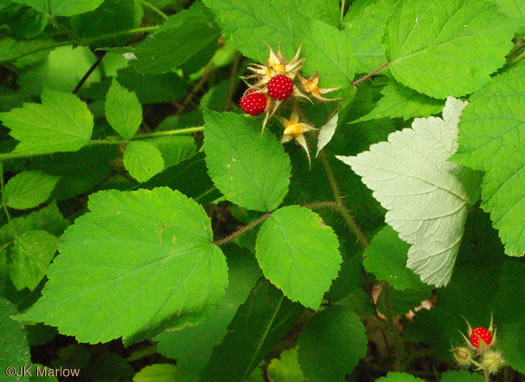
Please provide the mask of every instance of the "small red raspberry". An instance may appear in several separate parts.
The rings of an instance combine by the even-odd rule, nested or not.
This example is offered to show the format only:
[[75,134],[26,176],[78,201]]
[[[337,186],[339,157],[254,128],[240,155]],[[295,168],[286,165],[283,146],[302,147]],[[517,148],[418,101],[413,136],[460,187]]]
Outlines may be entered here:
[[478,327],[473,329],[470,337],[470,341],[472,345],[476,348],[479,348],[480,344],[480,339],[484,340],[483,341],[486,345],[490,345],[492,342],[492,333],[487,329],[483,327]]
[[284,100],[288,98],[293,92],[293,81],[288,77],[284,75],[280,74],[273,77],[268,81],[267,85],[268,93],[273,99],[280,100]]
[[240,105],[241,109],[246,113],[254,116],[258,115],[264,112],[266,108],[267,104],[267,97],[264,93],[256,92],[253,88],[247,92],[245,96],[241,98]]

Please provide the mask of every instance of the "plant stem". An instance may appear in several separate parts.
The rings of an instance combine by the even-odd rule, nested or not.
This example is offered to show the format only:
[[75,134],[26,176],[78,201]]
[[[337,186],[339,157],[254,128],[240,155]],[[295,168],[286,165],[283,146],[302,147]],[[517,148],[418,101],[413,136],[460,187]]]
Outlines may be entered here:
[[94,63],[88,70],[81,79],[78,83],[73,91],[73,94],[76,94],[94,71],[98,66],[100,64],[106,53],[107,52],[102,52],[95,62]]
[[213,244],[220,246],[229,242],[248,231],[255,227],[257,225],[263,222],[271,216],[271,213],[268,212],[263,215],[257,219],[242,227],[238,230],[226,237],[222,239],[214,241]]
[[367,79],[371,77],[384,68],[390,64],[390,62],[386,62],[379,67],[375,69],[371,72],[357,80],[352,83],[352,86],[356,86]]
[[146,138],[152,138],[157,137],[168,136],[188,134],[196,132],[200,132],[204,131],[204,127],[202,126],[198,126],[200,127],[194,127],[172,130],[155,132],[143,134],[139,134],[133,137],[132,140],[138,140]]
[[319,155],[320,160],[323,166],[325,172],[336,203],[338,209],[345,222],[349,228],[356,238],[363,250],[368,247],[369,243],[367,239],[361,231],[348,211],[344,205],[341,194],[340,193],[334,176],[325,154],[322,151]]
[[512,65],[516,64],[524,58],[525,58],[525,50],[518,55],[512,59],[510,60],[509,64]]
[[392,337],[395,350],[396,350],[396,356],[394,366],[394,370],[402,372],[405,368],[405,350],[403,342],[400,337],[398,331],[395,326],[393,319],[393,315],[389,287],[383,284],[381,293],[383,293],[384,297],[385,307],[388,327]]
[[165,13],[155,6],[149,2],[145,0],[141,0],[141,2],[144,6],[148,7],[154,12],[164,19],[165,20],[167,20],[169,18]]
[[344,14],[345,6],[345,0],[342,0],[341,4],[340,15],[339,26],[341,27],[343,23]]
[[183,102],[177,110],[175,114],[178,118],[184,111],[186,106],[189,104],[193,97],[202,87],[208,80],[211,76],[217,69],[211,60],[206,66],[204,73],[197,83],[196,83],[192,89],[186,97]]
[[485,369],[483,369],[483,374],[484,382],[490,382],[490,377],[488,371]]
[[228,93],[226,98],[226,102],[224,107],[224,111],[229,111],[231,107],[231,103],[236,83],[237,83],[237,73],[240,60],[241,56],[239,52],[236,52],[233,63],[232,71],[231,72],[229,82],[229,86]]

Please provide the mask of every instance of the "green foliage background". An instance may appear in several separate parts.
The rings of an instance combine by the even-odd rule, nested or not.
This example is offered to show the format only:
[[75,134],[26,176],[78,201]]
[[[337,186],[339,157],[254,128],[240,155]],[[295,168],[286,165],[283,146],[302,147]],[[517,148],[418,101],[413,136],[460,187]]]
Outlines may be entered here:
[[[525,372],[525,81],[525,2],[509,0],[172,0],[4,0],[0,6],[0,170],[2,215],[0,221],[0,376],[10,366],[79,367],[85,380],[246,381],[519,381]],[[281,144],[282,126],[273,118],[262,133],[262,117],[245,116],[237,105],[246,87],[240,79],[250,62],[268,63],[267,44],[290,60],[300,47],[305,78],[318,73],[321,88],[337,88],[330,102],[300,102],[300,118],[319,130],[307,136],[312,163],[298,144]],[[497,348],[508,366],[498,375],[489,377],[472,369],[457,371],[450,348],[465,344],[459,332],[468,330],[464,318],[473,326],[488,326],[492,317],[497,328]],[[276,115],[290,117],[286,103]]]

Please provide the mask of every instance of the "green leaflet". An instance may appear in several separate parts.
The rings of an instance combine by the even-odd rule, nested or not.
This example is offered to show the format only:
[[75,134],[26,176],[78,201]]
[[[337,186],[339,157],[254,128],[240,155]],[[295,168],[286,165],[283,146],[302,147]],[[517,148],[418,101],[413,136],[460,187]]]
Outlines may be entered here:
[[386,377],[382,377],[378,379],[376,379],[376,382],[424,382],[421,378],[417,378],[407,373],[395,372],[389,372]]
[[36,304],[17,319],[41,322],[57,327],[60,333],[75,336],[79,342],[106,342],[122,336],[129,343],[158,334],[168,327],[183,327],[201,322],[222,298],[227,282],[227,265],[221,250],[211,243],[213,239],[209,219],[201,207],[178,192],[165,188],[132,192],[102,191],[92,195],[89,202],[90,212],[77,219],[66,231],[59,241],[60,254],[50,267],[48,274],[49,280]]
[[407,253],[409,249],[409,245],[401,240],[396,232],[390,226],[386,226],[381,231],[376,234],[364,253],[363,265],[367,271],[374,274],[381,280],[387,281],[391,285],[398,290],[413,289],[418,289],[424,287],[424,285],[416,274],[406,267],[407,257]]
[[337,276],[342,259],[338,249],[339,245],[337,237],[329,226],[326,226],[318,215],[308,209],[296,206],[288,206],[275,211],[263,224],[259,230],[256,243],[256,255],[260,266],[266,278],[283,291],[288,298],[293,301],[298,301],[305,306],[314,309],[319,309],[324,294],[329,288],[332,282]]
[[344,19],[344,31],[348,39],[351,43],[356,56],[357,61],[356,72],[361,73],[368,73],[375,69],[387,61],[382,43],[382,39],[384,34],[385,26],[395,6],[396,2],[391,0],[358,0],[353,1]]
[[[20,372],[20,367],[27,366],[31,364],[30,352],[26,336],[26,332],[22,324],[11,319],[10,316],[17,314],[17,308],[6,299],[0,298],[0,326],[2,334],[0,337],[0,369],[4,377],[11,380],[4,375],[5,371],[8,366],[13,366]],[[13,381],[29,381],[28,377],[20,376],[22,377],[12,377]]]
[[516,27],[515,21],[498,11],[497,7],[489,0],[403,0],[398,2],[385,32],[385,47],[390,64],[389,68],[396,80],[407,86],[432,97],[444,99],[448,96],[463,96],[478,89],[490,80],[490,74],[505,64],[505,56],[512,47],[512,40]]
[[17,289],[21,290],[26,287],[31,291],[35,289],[47,272],[50,263],[57,249],[57,238],[46,231],[40,230],[29,230],[16,237],[13,250],[11,252],[11,259],[9,265],[10,277]]
[[140,182],[144,182],[161,172],[164,168],[164,161],[160,151],[152,144],[142,141],[133,141],[128,144],[123,158],[123,162],[125,167],[133,178]]
[[461,240],[468,207],[472,201],[472,195],[479,185],[479,174],[446,161],[456,150],[459,118],[466,103],[449,96],[443,114],[443,119],[432,117],[425,119],[416,119],[410,128],[390,134],[388,142],[372,145],[369,150],[354,157],[337,156],[356,172],[367,186],[374,191],[374,196],[388,211],[384,220],[399,233],[401,239],[411,244],[408,254],[407,266],[420,276],[425,283],[440,286],[446,285],[450,279]]
[[191,59],[207,46],[218,39],[220,32],[216,25],[213,22],[211,15],[200,3],[195,3],[189,10],[182,12],[170,17],[164,24],[159,31],[151,35],[134,50],[137,60],[132,61],[132,67],[143,74],[157,74],[166,73],[174,69],[179,67]]
[[381,91],[382,97],[372,111],[351,123],[354,123],[383,118],[403,118],[404,121],[416,117],[426,117],[441,112],[444,106],[443,102],[424,95],[402,85],[393,80],[388,82],[386,86]]
[[197,327],[189,327],[179,331],[172,331],[164,332],[156,338],[158,352],[167,357],[177,359],[177,367],[199,374],[208,362],[213,351],[213,347],[220,344],[227,333],[227,327],[232,320],[238,308],[246,299],[260,275],[260,271],[252,254],[245,250],[241,250],[236,247],[230,247],[229,249],[225,248],[226,253],[230,252],[228,257],[229,283],[222,301],[209,317]]
[[17,3],[24,4],[30,6],[34,8],[40,12],[47,14],[47,13],[49,9],[48,4],[48,0],[10,0]]
[[111,86],[106,96],[105,109],[106,118],[115,131],[125,138],[130,139],[134,136],[142,121],[142,107],[135,93],[129,91],[120,85],[117,80],[113,79]]
[[298,342],[299,350],[299,361],[304,374],[310,382],[324,382],[341,381],[345,379],[345,374],[350,374],[362,357],[366,354],[368,341],[365,332],[365,328],[358,315],[349,309],[338,306],[332,306],[314,317],[308,322],[299,336]]
[[218,113],[206,110],[204,114],[205,124],[205,142],[206,164],[208,168],[208,173],[216,186],[226,198],[242,207],[258,211],[272,211],[280,205],[288,190],[289,178],[291,170],[290,161],[282,146],[267,129],[261,136],[261,121],[232,113]]
[[482,382],[483,380],[482,376],[477,373],[472,373],[464,370],[462,371],[450,371],[444,372],[441,376],[440,382]]
[[15,152],[29,155],[50,153],[62,151],[77,151],[89,142],[93,128],[93,117],[86,104],[74,95],[45,89],[41,96],[43,104],[27,103],[21,107],[8,112],[0,113],[0,120],[11,130],[10,135],[21,142],[15,147]]
[[49,0],[50,4],[51,12],[54,16],[72,16],[78,14],[84,13],[95,10],[99,6],[105,1],[103,0]]
[[486,171],[482,187],[482,208],[491,214],[493,225],[498,230],[507,254],[513,256],[523,256],[525,252],[525,224],[523,218],[525,214],[525,196],[522,191],[525,187],[525,122],[525,84],[523,80],[525,73],[525,67],[521,66],[497,77],[492,82],[471,97],[471,105],[466,108],[460,124],[459,147],[457,154],[452,158],[456,161],[472,168]]
[[281,353],[279,358],[274,358],[268,366],[268,374],[274,382],[305,382],[306,380],[301,370],[298,359],[298,352],[297,347],[287,350],[286,350]]
[[157,381],[168,382],[175,382],[180,381],[179,374],[177,366],[170,364],[160,364],[156,363],[145,367],[140,370],[133,378],[133,382],[153,382]]
[[249,375],[257,366],[267,353],[293,326],[304,310],[299,304],[293,303],[289,300],[277,289],[262,277],[252,290],[245,303],[241,305],[228,328],[228,332],[222,343],[215,347],[209,363],[205,371],[203,379],[218,382],[229,382],[240,381]]
[[7,206],[17,209],[27,209],[35,207],[44,202],[49,198],[60,177],[49,175],[40,171],[24,171],[19,173],[8,181],[5,187],[5,194],[4,196]]

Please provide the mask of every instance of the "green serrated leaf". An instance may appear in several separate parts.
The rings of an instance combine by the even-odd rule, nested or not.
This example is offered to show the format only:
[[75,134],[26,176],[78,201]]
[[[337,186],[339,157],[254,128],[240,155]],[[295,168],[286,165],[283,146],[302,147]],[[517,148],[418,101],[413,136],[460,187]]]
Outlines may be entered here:
[[[9,317],[18,313],[16,307],[7,300],[0,298],[0,329],[2,334],[0,337],[0,369],[4,375],[8,367],[13,367],[19,373],[21,367],[29,367],[31,364],[30,352],[24,327],[21,323],[15,321]],[[27,381],[30,379],[22,374],[21,376],[5,377],[13,381]]]
[[32,7],[38,11],[42,13],[47,14],[47,13],[49,9],[48,4],[48,0],[10,0],[12,1],[20,4],[24,4],[29,6]]
[[188,11],[181,14],[177,14],[168,19],[161,30],[151,35],[134,50],[137,60],[132,61],[132,67],[143,74],[157,74],[166,73],[181,66],[197,54],[204,48],[218,39],[220,32],[209,16],[204,7],[192,7]]
[[340,9],[339,0],[295,0],[296,4],[296,10],[305,16],[317,19],[335,27],[339,26],[340,13]]
[[142,141],[133,141],[128,144],[123,158],[123,162],[126,169],[134,179],[140,182],[144,182],[161,172],[164,168],[164,161],[160,151],[152,144]]
[[289,178],[291,170],[290,161],[282,146],[267,129],[262,136],[260,120],[249,118],[232,113],[220,113],[205,111],[204,115],[205,123],[205,144],[206,162],[209,174],[218,189],[223,193],[226,198],[242,207],[258,211],[272,211],[280,205],[288,190]]
[[452,159],[472,168],[487,171],[482,186],[482,208],[491,214],[493,225],[498,230],[507,254],[513,256],[523,256],[525,252],[525,224],[523,220],[525,213],[525,196],[521,191],[525,186],[525,137],[525,84],[522,79],[525,75],[525,67],[519,67],[497,77],[489,84],[471,97],[471,103],[461,118],[458,153]]
[[379,101],[376,106],[371,112],[352,122],[353,123],[383,118],[403,118],[404,121],[416,117],[426,117],[441,112],[444,106],[443,102],[424,95],[402,85],[397,82],[392,80],[381,90],[382,97]]
[[186,328],[181,331],[166,331],[156,338],[158,342],[157,347],[158,352],[166,357],[176,359],[178,366],[195,373],[200,373],[208,362],[213,351],[213,347],[220,344],[227,332],[227,326],[232,320],[238,308],[246,299],[251,290],[260,276],[260,272],[253,256],[246,251],[235,248],[230,248],[231,254],[228,258],[229,282],[224,298],[208,319],[198,326]]
[[161,137],[149,140],[148,142],[155,146],[161,153],[164,160],[165,167],[173,166],[192,157],[197,151],[194,137],[188,136],[171,136],[169,137]]
[[321,21],[313,19],[297,18],[292,21],[292,25],[296,47],[302,45],[302,50],[301,57],[306,58],[303,68],[304,73],[309,76],[317,72],[321,75],[319,85],[326,88],[344,87],[350,84],[354,77],[357,62],[350,41],[344,33],[333,27]]
[[396,80],[407,86],[432,97],[443,99],[449,96],[459,97],[475,91],[490,80],[490,74],[505,64],[505,56],[512,47],[512,39],[516,28],[513,20],[500,12],[490,0],[443,0],[438,2],[430,0],[403,0],[398,2],[386,30],[385,37],[385,45],[387,57],[390,62],[389,68]]
[[301,370],[298,359],[298,352],[297,347],[292,349],[283,351],[278,358],[273,359],[268,366],[268,376],[275,382],[304,382],[306,380]]
[[440,382],[482,382],[483,380],[482,375],[473,373],[466,371],[447,371],[441,375]]
[[282,293],[262,277],[252,290],[245,303],[240,306],[228,329],[228,333],[221,344],[215,348],[204,374],[203,380],[212,380],[216,382],[226,382],[239,381],[251,374],[266,354],[294,324],[304,310],[301,305],[293,303],[285,297]]
[[344,31],[348,39],[351,43],[358,62],[356,68],[356,72],[361,73],[368,73],[375,69],[387,61],[382,43],[385,26],[394,8],[396,3],[390,0],[357,0],[352,3],[344,19]]
[[[125,1],[117,0],[106,0],[93,11],[72,17],[69,21],[72,31],[77,38],[91,39],[100,36],[126,31],[140,26],[144,13],[141,0],[129,0]],[[125,45],[131,38],[131,35],[124,35],[111,38],[101,39],[89,44],[92,49],[103,47],[108,47]]]
[[104,191],[91,195],[89,203],[90,212],[77,219],[65,232],[59,243],[60,255],[55,259],[48,272],[49,281],[44,288],[42,296],[33,307],[16,319],[42,322],[57,327],[60,333],[76,336],[79,342],[106,342],[124,335],[127,344],[157,334],[169,327],[182,327],[202,322],[223,296],[227,281],[227,265],[221,250],[212,243],[213,237],[208,216],[201,207],[178,192],[165,188],[132,192]]
[[44,202],[48,199],[60,178],[61,177],[54,176],[38,171],[24,171],[19,173],[8,181],[5,187],[5,195],[4,193],[5,202],[9,207],[17,209],[27,209],[35,207]]
[[6,25],[10,30],[12,36],[16,38],[25,39],[36,37],[41,34],[47,24],[47,15],[29,6],[20,5],[15,2],[9,0],[5,0],[1,6],[0,4],[0,25]]
[[[461,240],[468,207],[472,201],[471,195],[479,183],[480,174],[446,161],[457,150],[458,121],[466,102],[449,97],[443,112],[443,119],[432,117],[425,119],[416,119],[410,128],[390,134],[388,142],[372,145],[369,151],[362,153],[355,157],[338,157],[356,172],[367,186],[374,191],[374,196],[388,211],[384,220],[399,233],[401,239],[411,244],[408,254],[407,266],[420,276],[423,282],[438,286],[446,285],[450,280]],[[407,204],[414,207],[406,208]]]
[[299,361],[304,374],[310,382],[320,382],[343,381],[346,374],[350,374],[362,357],[366,354],[368,341],[365,332],[365,328],[358,315],[351,310],[340,306],[333,306],[316,315],[308,322],[299,336],[298,342],[299,350]]
[[257,236],[256,249],[257,260],[266,278],[283,291],[286,296],[293,301],[298,301],[305,306],[314,309],[318,309],[320,305],[324,294],[329,288],[332,282],[337,276],[342,259],[338,249],[339,245],[337,238],[330,226],[326,226],[318,215],[308,209],[296,206],[288,206],[275,211],[262,225]]
[[105,1],[103,0],[49,0],[50,4],[51,13],[55,16],[64,16],[69,17],[75,15],[84,13],[95,10],[99,6]]
[[77,151],[89,142],[93,128],[93,117],[86,104],[74,95],[45,89],[42,95],[42,104],[27,103],[22,107],[0,114],[0,119],[10,130],[10,135],[21,142],[16,147],[15,152],[23,154],[41,154],[65,151]]
[[386,377],[382,377],[378,379],[376,379],[376,382],[424,382],[421,378],[417,378],[407,373],[395,372],[389,372]]
[[398,290],[413,289],[420,289],[424,286],[419,277],[412,271],[406,267],[407,255],[409,249],[409,245],[401,240],[396,232],[390,226],[386,226],[381,231],[376,234],[364,253],[363,265],[367,271],[374,274],[381,280],[387,281],[391,285]]
[[316,157],[318,156],[320,151],[330,142],[334,135],[338,124],[338,114],[335,114],[326,124],[321,127],[319,134],[318,142],[317,146]]
[[178,371],[176,366],[172,364],[152,364],[141,369],[133,378],[133,382],[178,382]]
[[9,265],[10,277],[17,289],[20,290],[27,287],[31,291],[35,289],[47,272],[50,263],[57,249],[57,238],[46,231],[40,230],[30,230],[16,237],[13,249],[11,253],[11,260]]
[[125,138],[130,139],[135,135],[142,121],[142,107],[135,93],[129,91],[120,85],[116,79],[113,79],[111,86],[106,96],[105,108],[106,118],[115,131]]
[[56,236],[60,236],[70,223],[68,220],[64,219],[57,206],[56,202],[52,202],[51,204],[37,211],[35,211],[25,216],[13,218],[10,224],[3,225],[0,229],[0,243],[4,244],[15,239],[14,232],[19,233],[31,230],[44,230]]

